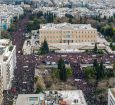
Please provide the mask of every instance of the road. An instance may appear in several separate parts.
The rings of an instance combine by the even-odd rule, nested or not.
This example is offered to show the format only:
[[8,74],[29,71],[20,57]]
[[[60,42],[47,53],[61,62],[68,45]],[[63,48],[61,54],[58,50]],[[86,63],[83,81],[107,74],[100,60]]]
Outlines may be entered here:
[[11,101],[12,103],[13,98],[15,95],[29,93],[29,94],[33,93],[34,89],[33,86],[34,88],[34,70],[35,66],[34,61],[34,56],[32,55],[23,55],[22,53],[22,49],[24,41],[24,39],[25,27],[29,20],[30,13],[27,13],[25,17],[17,23],[17,30],[11,34],[13,35],[12,38],[12,44],[15,45],[16,45],[16,51],[17,61],[16,68],[14,72],[14,79],[12,83],[12,87],[11,90],[9,90],[5,92],[4,93],[4,100],[3,104],[6,105],[10,105]]

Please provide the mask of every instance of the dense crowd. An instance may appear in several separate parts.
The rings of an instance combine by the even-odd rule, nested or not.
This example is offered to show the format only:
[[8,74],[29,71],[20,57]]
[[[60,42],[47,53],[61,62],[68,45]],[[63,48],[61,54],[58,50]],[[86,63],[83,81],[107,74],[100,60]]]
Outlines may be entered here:
[[95,97],[92,97],[92,93],[94,93],[96,89],[96,87],[95,85],[91,85],[87,84],[85,80],[84,79],[84,75],[80,68],[80,64],[92,64],[95,58],[96,59],[100,62],[102,60],[104,64],[108,63],[107,64],[115,62],[115,55],[109,54],[111,55],[106,54],[102,55],[97,55],[90,53],[74,53],[68,54],[64,53],[62,54],[56,53],[52,53],[44,55],[40,55],[42,56],[32,54],[28,55],[23,55],[22,52],[22,48],[24,41],[24,35],[23,37],[25,30],[25,24],[27,24],[29,17],[29,13],[25,18],[20,21],[19,22],[18,24],[19,26],[16,32],[13,33],[13,39],[12,37],[13,44],[17,45],[16,46],[17,54],[17,67],[15,70],[14,75],[14,79],[12,82],[12,86],[11,90],[4,92],[4,105],[9,105],[10,99],[11,101],[14,97],[16,94],[16,96],[21,93],[22,94],[28,93],[29,94],[34,93],[34,76],[35,68],[39,67],[43,62],[56,62],[56,64],[61,56],[65,61],[69,62],[73,70],[73,77],[76,79],[80,79],[80,81],[76,81],[75,84],[79,90],[80,89],[83,90],[83,91],[85,95],[86,100],[88,104],[89,105],[106,105],[106,103],[100,103],[95,100]]

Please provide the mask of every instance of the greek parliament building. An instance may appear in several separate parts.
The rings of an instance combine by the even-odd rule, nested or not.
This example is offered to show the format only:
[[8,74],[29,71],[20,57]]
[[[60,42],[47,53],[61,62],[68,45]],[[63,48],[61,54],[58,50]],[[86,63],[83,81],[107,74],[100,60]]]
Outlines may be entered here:
[[66,44],[73,43],[77,43],[88,42],[95,43],[97,40],[97,31],[94,27],[93,29],[90,24],[77,24],[63,23],[57,24],[49,23],[47,24],[42,24],[40,25],[39,34],[39,38],[40,44],[45,40],[47,40],[47,42],[52,44],[55,43],[53,44],[60,43],[68,43]]

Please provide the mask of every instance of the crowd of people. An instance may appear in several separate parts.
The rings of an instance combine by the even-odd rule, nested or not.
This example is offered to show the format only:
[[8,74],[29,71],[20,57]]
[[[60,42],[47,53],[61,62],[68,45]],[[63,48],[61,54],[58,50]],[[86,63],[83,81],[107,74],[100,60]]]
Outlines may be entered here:
[[80,53],[74,54],[76,53],[67,54],[65,53],[61,54],[55,53],[51,53],[53,54],[49,54],[41,56],[35,55],[35,67],[38,68],[42,63],[47,62],[51,64],[53,64],[50,62],[54,62],[57,63],[61,56],[64,60],[64,61],[69,62],[73,70],[73,77],[74,79],[72,80],[76,79],[80,81],[75,81],[75,85],[77,88],[78,89],[82,90],[84,92],[86,100],[88,104],[89,105],[106,105],[107,103],[108,102],[97,101],[95,96],[94,95],[95,91],[96,93],[96,84],[88,84],[84,77],[84,73],[81,69],[81,64],[93,64],[95,58],[99,62],[103,61],[104,64],[110,65],[115,62],[115,55],[110,54],[106,54],[99,56],[101,55],[97,55],[93,56],[95,55],[91,53],[87,54],[89,53]]
[[69,62],[73,70],[73,77],[76,79],[80,79],[80,81],[76,81],[75,84],[79,90],[80,89],[83,90],[88,105],[106,105],[106,103],[100,103],[95,100],[95,97],[92,97],[92,93],[94,93],[96,89],[95,85],[89,85],[84,79],[84,75],[82,71],[80,69],[80,64],[92,64],[95,58],[99,62],[102,60],[104,64],[108,63],[112,64],[111,63],[115,62],[115,55],[109,54],[97,55],[90,53],[68,53],[70,54],[64,53],[51,53],[44,55],[34,55],[36,54],[24,55],[22,53],[22,47],[24,42],[24,38],[25,26],[29,20],[29,14],[27,14],[24,19],[23,19],[17,23],[18,27],[17,31],[13,32],[13,36],[12,41],[15,46],[16,44],[17,60],[17,66],[14,72],[14,79],[12,82],[12,88],[6,92],[4,92],[4,105],[9,105],[10,100],[13,100],[14,96],[20,94],[26,94],[26,93],[30,94],[34,93],[34,78],[35,68],[39,67],[43,62],[56,62],[56,64],[61,56],[65,61]]

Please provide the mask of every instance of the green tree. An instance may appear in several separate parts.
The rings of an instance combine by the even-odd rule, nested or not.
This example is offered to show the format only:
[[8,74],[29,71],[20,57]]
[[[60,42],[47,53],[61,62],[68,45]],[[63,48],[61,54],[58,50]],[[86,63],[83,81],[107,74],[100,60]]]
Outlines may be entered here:
[[36,83],[38,79],[38,77],[34,77],[34,82]]
[[65,65],[64,61],[61,57],[58,62],[59,75],[60,79],[61,80],[65,82],[67,79],[67,72],[65,66]]
[[42,54],[46,54],[49,53],[49,49],[48,44],[46,40],[44,40],[44,43],[43,41],[42,45],[40,49],[40,53]]
[[99,65],[97,61],[97,59],[95,59],[93,63],[93,66],[96,72],[95,71],[96,77],[97,82],[98,81],[100,77],[99,69]]
[[15,26],[16,27],[14,23],[13,22],[10,26],[10,29],[9,27],[8,32],[12,32],[11,33],[15,30]]
[[40,27],[39,20],[38,19],[34,19],[33,26],[33,30],[39,29]]
[[85,75],[86,79],[95,79],[96,75],[95,73],[95,69],[91,67],[87,67],[84,72],[85,72]]
[[113,44],[111,42],[109,46],[112,48],[113,46]]
[[97,44],[95,42],[94,53],[97,53],[98,49],[97,48]]
[[67,77],[71,77],[72,75],[72,70],[69,66],[69,68],[66,68],[67,72]]
[[16,16],[14,16],[13,19],[14,22],[17,22],[18,21],[18,17]]
[[115,63],[114,61],[113,68],[115,71]]
[[100,63],[99,71],[100,75],[100,79],[104,77],[104,68],[102,60]]
[[95,59],[94,58],[93,67],[96,68],[98,64],[97,59]]
[[29,24],[26,25],[26,28],[27,32],[31,32],[31,31],[33,28],[33,22],[31,21],[27,23]]

